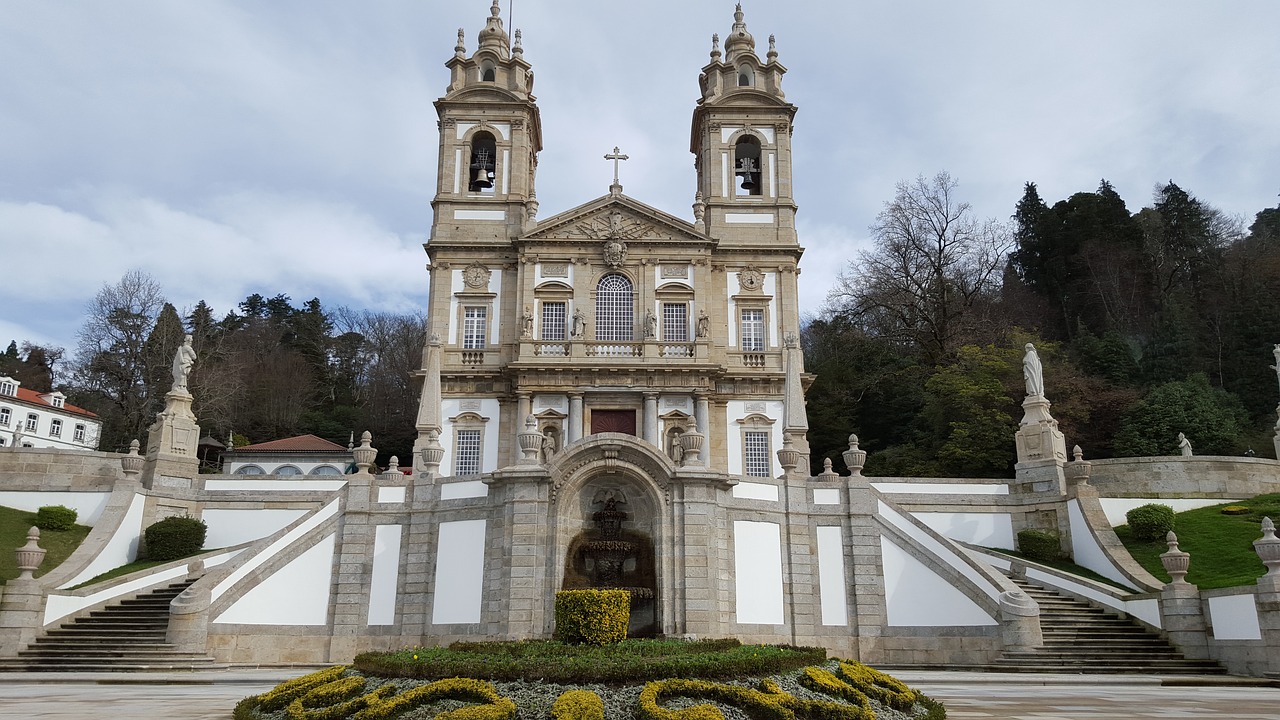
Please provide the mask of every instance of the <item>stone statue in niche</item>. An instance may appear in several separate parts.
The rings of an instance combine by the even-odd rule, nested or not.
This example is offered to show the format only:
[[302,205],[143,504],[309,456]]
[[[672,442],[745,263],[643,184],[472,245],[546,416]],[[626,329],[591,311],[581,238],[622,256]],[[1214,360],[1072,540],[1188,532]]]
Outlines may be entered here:
[[649,310],[646,315],[645,320],[645,338],[652,338],[656,337],[657,331],[657,318],[655,314],[652,310]]
[[1185,436],[1185,434],[1180,432],[1178,435],[1178,446],[1182,457],[1189,457],[1193,455],[1193,451],[1191,443]]
[[172,391],[179,391],[186,392],[188,388],[188,376],[198,356],[192,346],[193,336],[186,334],[182,345],[177,349],[172,365],[172,372],[173,380]]
[[525,306],[522,318],[522,337],[527,338],[532,337],[534,325],[534,316],[530,306]]
[[1036,350],[1032,343],[1026,343],[1023,365],[1026,393],[1028,397],[1044,397],[1043,369]]
[[709,318],[705,310],[700,310],[696,325],[696,337],[702,338],[707,336],[709,332]]
[[573,317],[571,337],[578,339],[583,339],[585,332],[585,317],[581,309],[575,309]]

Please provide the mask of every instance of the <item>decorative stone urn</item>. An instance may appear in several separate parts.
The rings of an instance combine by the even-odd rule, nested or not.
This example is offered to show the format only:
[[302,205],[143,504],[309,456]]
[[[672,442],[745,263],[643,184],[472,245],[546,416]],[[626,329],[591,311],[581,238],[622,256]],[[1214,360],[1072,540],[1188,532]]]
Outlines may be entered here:
[[1065,477],[1069,485],[1076,486],[1078,485],[1087,486],[1091,469],[1091,463],[1083,459],[1083,452],[1079,445],[1075,445],[1073,449],[1074,460],[1065,464],[1063,469]]
[[784,439],[783,447],[777,451],[777,455],[779,462],[786,472],[789,473],[793,471],[799,463],[800,453],[795,449],[790,436]]
[[849,449],[842,453],[845,462],[850,471],[852,476],[861,476],[861,471],[865,464],[867,453],[859,448],[859,440],[856,434],[851,434],[848,439]]
[[34,526],[29,529],[27,536],[27,543],[22,547],[15,550],[17,568],[21,571],[18,580],[29,580],[33,578],[33,572],[39,568],[46,554],[46,550],[39,547],[38,542],[41,530]]
[[1254,550],[1267,568],[1266,577],[1280,577],[1280,538],[1276,538],[1274,522],[1268,517],[1264,517],[1261,524],[1261,529],[1263,533],[1263,537],[1253,542]]
[[432,429],[427,435],[427,445],[421,449],[420,453],[423,465],[427,473],[434,475],[438,473],[439,467],[444,455],[444,448],[438,443],[438,433]]
[[702,434],[695,429],[691,429],[680,436],[681,447],[683,448],[682,465],[700,465],[701,461],[700,454],[705,438]]
[[376,458],[377,450],[371,446],[371,441],[372,437],[370,432],[364,431],[361,437],[361,445],[352,451],[355,463],[360,473],[368,473]]
[[1162,565],[1172,578],[1171,584],[1186,584],[1185,577],[1189,571],[1190,557],[1189,553],[1180,550],[1176,534],[1171,530],[1166,537],[1166,541],[1169,548],[1167,552],[1160,555]]
[[121,463],[123,471],[127,477],[134,478],[138,476],[142,470],[145,462],[145,458],[139,454],[140,446],[140,442],[135,438],[130,444],[129,453],[121,457]]
[[831,458],[823,458],[823,471],[818,476],[819,479],[825,481],[832,481],[836,480],[840,477],[838,473],[834,471],[832,460]]
[[537,427],[537,419],[532,415],[528,415],[524,423],[525,430],[517,435],[518,442],[522,455],[519,464],[526,465],[535,465],[539,463],[539,457],[544,437]]

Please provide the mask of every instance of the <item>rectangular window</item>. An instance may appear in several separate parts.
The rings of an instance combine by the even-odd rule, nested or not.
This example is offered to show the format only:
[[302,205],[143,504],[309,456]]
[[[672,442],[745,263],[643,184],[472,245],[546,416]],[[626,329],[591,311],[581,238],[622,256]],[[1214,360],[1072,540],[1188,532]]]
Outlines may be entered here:
[[0,408],[0,426],[9,426],[11,419],[11,412],[10,408],[4,407],[6,408]]
[[771,477],[771,463],[768,431],[746,431],[744,437],[744,464],[746,477]]
[[565,341],[567,332],[567,303],[562,301],[542,302],[541,339],[547,341]]
[[760,309],[742,309],[741,314],[741,347],[743,351],[752,352],[763,352],[765,344],[764,331],[764,311]]
[[82,424],[78,424],[74,426],[73,436],[73,440],[77,442],[84,442],[86,438],[86,426]]
[[0,395],[9,396],[15,396],[16,394],[15,384],[11,382],[0,383]]
[[56,397],[51,398],[51,404],[56,408],[64,408],[64,399],[60,397]]
[[688,307],[686,303],[663,303],[662,309],[663,315],[663,340],[670,342],[688,342],[689,338],[688,317]]
[[38,425],[38,415],[31,413],[27,415],[25,431],[28,432],[36,432]]
[[463,344],[464,349],[483,349],[486,345],[487,317],[487,307],[465,307],[464,311]]
[[53,419],[51,422],[49,433],[51,437],[59,437],[61,436],[63,420],[59,419]]
[[481,430],[458,430],[456,434],[454,475],[475,475],[481,473]]

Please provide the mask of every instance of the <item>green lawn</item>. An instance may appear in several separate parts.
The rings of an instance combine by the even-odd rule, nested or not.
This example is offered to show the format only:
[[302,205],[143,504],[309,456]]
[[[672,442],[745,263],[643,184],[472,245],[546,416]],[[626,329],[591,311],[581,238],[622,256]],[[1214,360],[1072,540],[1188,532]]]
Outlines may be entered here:
[[[27,531],[34,525],[35,514],[31,512],[0,506],[0,585],[19,575],[14,551],[26,544]],[[45,558],[39,569],[34,574],[38,577],[53,569],[69,556],[83,541],[92,528],[85,526],[77,525],[67,531],[52,531],[42,530],[39,545],[47,551]]]
[[1114,587],[1125,592],[1136,592],[1133,588],[1101,575],[1087,568],[1078,565],[1066,559],[1046,560],[1029,558],[1019,551],[1000,548],[993,548],[989,547],[988,550],[998,553],[1018,558],[1056,569],[1064,572],[1079,576]]
[[[1269,494],[1242,501],[1225,502],[1218,505],[1177,513],[1174,527],[1181,549],[1191,554],[1191,564],[1186,580],[1204,589],[1231,587],[1254,583],[1266,570],[1253,549],[1252,542],[1262,537],[1260,522],[1266,515],[1275,520],[1280,519],[1280,494]],[[1119,538],[1137,561],[1157,578],[1166,581],[1170,580],[1158,556],[1169,549],[1164,541],[1142,542],[1135,540],[1127,524],[1115,529]],[[1229,504],[1248,507],[1251,512],[1241,515],[1225,515],[1220,511]]]

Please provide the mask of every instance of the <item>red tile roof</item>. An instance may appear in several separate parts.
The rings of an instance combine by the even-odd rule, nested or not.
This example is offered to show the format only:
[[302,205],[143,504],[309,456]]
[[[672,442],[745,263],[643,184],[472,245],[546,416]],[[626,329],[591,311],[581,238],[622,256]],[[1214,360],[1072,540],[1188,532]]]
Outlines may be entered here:
[[260,443],[235,448],[233,452],[322,452],[326,453],[347,452],[347,448],[316,436],[309,434],[294,437]]
[[55,410],[62,410],[72,414],[76,414],[94,418],[98,417],[96,414],[84,409],[65,402],[62,408],[56,408],[49,402],[42,397],[42,393],[18,386],[16,398],[12,396],[0,396],[18,400],[25,403]]

